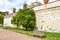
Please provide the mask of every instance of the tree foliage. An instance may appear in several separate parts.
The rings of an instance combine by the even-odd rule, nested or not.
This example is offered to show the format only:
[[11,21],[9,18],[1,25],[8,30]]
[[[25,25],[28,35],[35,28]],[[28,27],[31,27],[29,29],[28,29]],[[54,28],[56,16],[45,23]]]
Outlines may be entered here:
[[2,24],[3,26],[3,22],[4,16],[0,15],[0,24]]
[[8,14],[8,11],[4,12],[0,12],[0,16],[1,15],[5,16],[5,14]]
[[34,11],[31,9],[27,8],[25,9],[21,9],[18,11],[16,16],[14,16],[11,22],[14,24],[19,25],[17,26],[21,25],[27,29],[25,30],[31,29],[32,31],[35,26],[35,18]]

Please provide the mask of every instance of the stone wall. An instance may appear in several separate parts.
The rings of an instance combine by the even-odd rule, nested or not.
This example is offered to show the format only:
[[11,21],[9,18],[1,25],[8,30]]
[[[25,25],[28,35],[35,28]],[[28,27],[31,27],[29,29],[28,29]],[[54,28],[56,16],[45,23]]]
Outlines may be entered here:
[[[36,16],[36,27],[37,27],[39,31],[44,31],[51,32],[55,32],[60,33],[60,4],[59,6],[60,1],[59,1],[52,3],[48,4],[45,6],[43,5],[39,7],[33,8],[35,12]],[[46,10],[45,8],[46,6]],[[53,6],[53,4],[54,4],[54,5]],[[59,5],[56,5],[57,4]],[[37,10],[37,8],[38,8],[38,9]]]
[[6,16],[5,18],[4,16],[4,21],[3,26],[5,27],[9,26],[10,27],[18,27],[16,25],[12,24],[11,23],[12,17],[14,16]]

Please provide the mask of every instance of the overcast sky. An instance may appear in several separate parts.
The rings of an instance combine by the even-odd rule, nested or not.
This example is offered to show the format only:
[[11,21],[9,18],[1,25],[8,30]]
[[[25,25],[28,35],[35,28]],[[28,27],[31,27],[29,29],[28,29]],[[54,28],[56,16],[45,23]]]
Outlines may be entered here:
[[[0,11],[7,11],[12,12],[12,8],[16,8],[17,10],[21,8],[22,8],[22,6],[25,2],[30,5],[31,3],[37,1],[35,0],[0,0]],[[43,3],[43,0],[37,0],[42,3]],[[54,1],[56,0],[49,0],[49,2]]]

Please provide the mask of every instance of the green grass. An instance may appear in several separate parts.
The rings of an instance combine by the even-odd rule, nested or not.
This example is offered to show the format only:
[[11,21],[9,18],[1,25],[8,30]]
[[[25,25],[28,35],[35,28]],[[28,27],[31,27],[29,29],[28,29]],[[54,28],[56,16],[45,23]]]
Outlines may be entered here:
[[5,29],[9,30],[19,33],[20,33],[32,36],[33,35],[33,31],[31,30],[26,31],[25,29],[15,28],[8,27]]
[[51,32],[53,33],[49,32],[45,32],[45,35],[48,37],[60,38],[60,33],[55,33]]
[[[8,27],[6,28],[5,29],[15,32],[27,35],[34,37],[33,35],[33,31],[32,30],[30,31],[26,31],[25,29],[15,28]],[[46,32],[44,33],[46,37],[41,40],[60,40],[60,33],[54,33],[50,32]],[[0,28],[3,28],[1,25]],[[39,38],[41,37],[36,37]]]
[[45,32],[46,39],[45,37],[44,40],[60,40],[60,33],[56,33],[50,32]]
[[3,28],[2,24],[1,26],[0,24],[0,28]]

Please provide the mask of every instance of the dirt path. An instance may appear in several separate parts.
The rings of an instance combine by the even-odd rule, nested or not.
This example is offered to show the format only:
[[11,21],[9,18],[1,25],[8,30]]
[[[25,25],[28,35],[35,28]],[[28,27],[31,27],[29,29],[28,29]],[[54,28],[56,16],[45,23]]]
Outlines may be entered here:
[[0,40],[40,40],[40,39],[33,37],[28,36],[23,34],[16,33],[8,30],[2,29],[0,29]]

